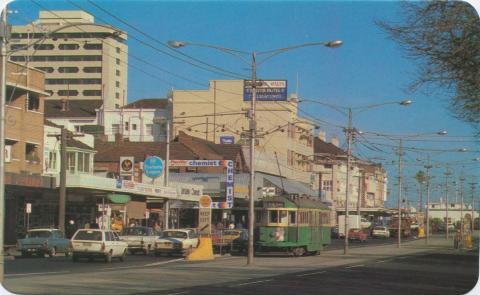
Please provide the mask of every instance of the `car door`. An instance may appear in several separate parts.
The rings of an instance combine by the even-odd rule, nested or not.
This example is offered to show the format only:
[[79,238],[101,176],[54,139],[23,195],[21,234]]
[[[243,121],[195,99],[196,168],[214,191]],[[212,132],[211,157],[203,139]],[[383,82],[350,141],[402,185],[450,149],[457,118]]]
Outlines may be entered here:
[[115,256],[120,256],[123,254],[124,248],[124,244],[120,239],[116,232],[112,232],[114,231],[110,232],[112,233],[113,240],[115,251]]

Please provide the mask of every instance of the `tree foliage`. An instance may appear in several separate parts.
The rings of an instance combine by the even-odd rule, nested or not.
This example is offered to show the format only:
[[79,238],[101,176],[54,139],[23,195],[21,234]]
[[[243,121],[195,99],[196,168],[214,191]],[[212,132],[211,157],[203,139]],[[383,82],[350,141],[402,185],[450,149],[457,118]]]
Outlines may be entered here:
[[387,32],[391,38],[400,44],[408,56],[418,62],[418,74],[410,86],[412,91],[424,86],[442,87],[451,91],[450,108],[454,116],[472,124],[480,135],[480,21],[475,9],[466,2],[454,1],[435,1],[415,2],[414,1],[401,3],[404,19],[399,23],[389,23],[382,21],[376,23]]
[[426,174],[425,173],[425,172],[420,170],[420,171],[417,172],[415,176],[416,181],[420,184],[422,184],[426,182],[427,178]]

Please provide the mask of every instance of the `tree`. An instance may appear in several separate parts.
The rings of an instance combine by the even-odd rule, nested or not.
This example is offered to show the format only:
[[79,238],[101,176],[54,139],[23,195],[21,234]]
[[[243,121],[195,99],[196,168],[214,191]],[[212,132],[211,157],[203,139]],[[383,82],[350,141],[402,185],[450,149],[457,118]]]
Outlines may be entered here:
[[414,177],[419,185],[419,201],[418,199],[419,205],[419,209],[420,213],[422,211],[423,203],[422,199],[423,185],[426,182],[427,178],[425,172],[420,170],[416,173],[415,177]]
[[450,109],[454,116],[471,124],[480,136],[480,21],[474,8],[467,3],[459,1],[430,1],[412,2],[401,3],[404,18],[401,23],[388,23],[380,20],[376,23],[387,32],[392,39],[398,42],[409,58],[415,60],[418,64],[417,76],[409,87],[412,92],[421,87],[432,86],[439,86],[450,91]]

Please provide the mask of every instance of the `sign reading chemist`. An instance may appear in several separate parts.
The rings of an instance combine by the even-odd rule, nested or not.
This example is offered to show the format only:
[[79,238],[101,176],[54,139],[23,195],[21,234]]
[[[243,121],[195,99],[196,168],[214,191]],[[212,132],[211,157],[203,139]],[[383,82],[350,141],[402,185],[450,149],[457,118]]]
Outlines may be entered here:
[[[262,83],[256,87],[256,101],[287,101],[287,80],[262,80],[260,81],[256,81]],[[251,101],[252,97],[252,80],[244,80],[244,101]]]

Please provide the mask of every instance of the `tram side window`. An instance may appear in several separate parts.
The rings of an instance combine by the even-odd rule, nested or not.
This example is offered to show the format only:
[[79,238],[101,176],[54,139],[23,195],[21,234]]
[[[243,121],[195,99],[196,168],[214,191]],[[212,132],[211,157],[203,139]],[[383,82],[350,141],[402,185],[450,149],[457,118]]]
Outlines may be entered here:
[[294,211],[289,211],[289,224],[296,224],[296,212]]
[[278,212],[277,210],[273,210],[269,211],[269,222],[272,223],[278,223],[279,219]]
[[282,210],[278,212],[280,212],[280,223],[286,225],[288,224],[288,215],[286,210]]

